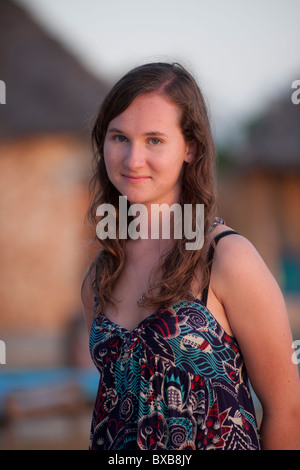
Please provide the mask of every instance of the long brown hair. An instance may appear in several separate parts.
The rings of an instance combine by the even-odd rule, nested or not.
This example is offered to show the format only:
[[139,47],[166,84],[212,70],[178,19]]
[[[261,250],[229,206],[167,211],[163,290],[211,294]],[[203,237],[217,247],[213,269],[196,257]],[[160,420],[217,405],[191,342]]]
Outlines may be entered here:
[[[103,151],[105,136],[109,123],[128,108],[135,98],[143,94],[158,91],[180,108],[181,114],[180,126],[186,142],[196,142],[196,155],[191,163],[184,163],[180,204],[193,204],[204,204],[204,240],[207,234],[216,210],[215,159],[215,152],[206,105],[202,94],[196,82],[189,72],[177,63],[170,64],[158,62],[139,66],[129,72],[115,84],[101,105],[92,133],[92,141],[94,149],[93,174],[90,184],[90,193],[91,201],[87,216],[95,227],[97,222],[96,209],[100,204],[109,203],[115,207],[118,227],[118,210],[120,193],[109,180],[105,167]],[[161,275],[155,277],[152,272],[151,287],[141,303],[149,308],[157,309],[163,306],[170,305],[179,300],[189,298],[191,282],[197,266],[202,263],[203,273],[202,288],[208,283],[208,267],[202,250],[185,250],[186,239],[184,234],[181,239],[175,239],[173,248],[161,262],[155,271]],[[112,289],[124,266],[126,240],[119,239],[118,233],[116,239],[107,239],[99,241],[99,251],[91,266],[94,272],[93,289],[99,300],[99,304],[96,315],[103,311],[107,302],[112,300]],[[158,279],[155,284],[154,279]]]

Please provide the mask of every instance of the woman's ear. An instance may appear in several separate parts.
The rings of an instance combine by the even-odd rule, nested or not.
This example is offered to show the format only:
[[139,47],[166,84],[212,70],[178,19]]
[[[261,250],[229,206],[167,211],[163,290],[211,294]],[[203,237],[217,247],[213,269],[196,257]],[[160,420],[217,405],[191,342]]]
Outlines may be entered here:
[[197,144],[196,141],[192,140],[193,141],[188,142],[186,155],[184,160],[186,161],[184,162],[190,163],[193,161],[196,155],[197,148]]

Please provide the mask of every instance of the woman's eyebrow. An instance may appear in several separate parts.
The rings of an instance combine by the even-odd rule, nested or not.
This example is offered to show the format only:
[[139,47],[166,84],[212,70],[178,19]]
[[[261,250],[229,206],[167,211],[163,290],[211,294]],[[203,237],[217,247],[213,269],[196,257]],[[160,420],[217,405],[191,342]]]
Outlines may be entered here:
[[[157,130],[158,131],[150,131],[143,134],[145,136],[167,136],[166,134],[162,132]],[[110,133],[126,134],[127,133],[115,127],[111,127],[113,128],[109,128],[107,132]]]
[[166,136],[164,137],[168,136],[164,133],[160,131],[151,131],[146,133],[145,133],[142,135],[149,136]]
[[122,134],[124,133],[123,131],[118,129],[114,127],[110,128],[109,128],[107,132],[110,133],[118,133]]

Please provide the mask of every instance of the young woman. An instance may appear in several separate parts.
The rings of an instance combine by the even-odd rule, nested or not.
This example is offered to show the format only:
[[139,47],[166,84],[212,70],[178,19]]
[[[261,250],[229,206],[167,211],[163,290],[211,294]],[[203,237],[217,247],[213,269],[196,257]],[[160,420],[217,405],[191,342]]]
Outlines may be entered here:
[[[251,243],[226,225],[222,219],[216,218],[215,153],[204,99],[193,77],[179,64],[153,63],[138,67],[128,73],[114,86],[101,106],[92,134],[96,150],[91,203],[89,214],[95,226],[99,221],[96,208],[105,203],[115,207],[116,237],[101,240],[98,254],[84,276],[82,288],[83,307],[90,332],[90,352],[100,376],[91,429],[91,449],[193,450],[212,449],[294,449],[300,446],[300,399],[298,370],[291,360],[292,338],[282,295],[274,279]],[[158,205],[179,204],[183,210],[186,204],[204,204],[203,245],[194,251],[186,249],[187,237],[182,229],[182,237],[150,237],[154,217],[150,210]],[[126,196],[128,205],[141,204],[147,209],[148,237],[134,238],[120,236],[119,196]],[[264,410],[260,429],[258,429],[249,387],[248,376]],[[194,209],[192,217],[195,229],[197,215]],[[172,216],[169,220],[172,229],[175,222]],[[135,219],[128,216],[128,225]]]

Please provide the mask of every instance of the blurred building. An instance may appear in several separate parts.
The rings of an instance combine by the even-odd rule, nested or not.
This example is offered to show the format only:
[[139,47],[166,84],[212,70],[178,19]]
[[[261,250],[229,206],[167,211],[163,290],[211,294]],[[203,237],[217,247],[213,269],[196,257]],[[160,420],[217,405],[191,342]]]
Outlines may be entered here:
[[285,291],[290,292],[294,291],[300,293],[300,137],[300,107],[292,103],[291,96],[286,96],[270,104],[263,114],[251,122],[246,130],[246,140],[240,148],[234,149],[235,159],[233,164],[225,174],[220,178],[221,204],[222,210],[229,222],[233,222],[243,232],[250,238],[266,261],[273,273],[281,283]]
[[293,104],[291,99],[292,89],[290,95],[283,96],[271,103],[267,109],[247,126],[245,140],[239,148],[229,150],[233,156],[226,170],[219,175],[220,199],[220,210],[227,222],[252,242],[279,283],[285,296],[295,337],[299,339],[300,329],[300,179],[300,105]]
[[[81,276],[88,262],[88,245],[89,235],[84,220],[88,202],[88,184],[92,154],[89,138],[91,123],[108,86],[89,72],[55,39],[49,36],[25,11],[11,0],[0,1],[0,79],[6,84],[6,104],[0,105],[0,249],[0,338],[7,341],[7,366],[41,364],[46,366],[55,361],[55,347],[50,348],[50,337],[54,338],[81,314],[80,293]],[[35,334],[42,344],[35,349],[32,338]],[[18,341],[24,346],[17,348]]]

